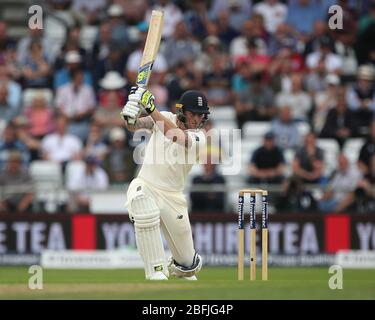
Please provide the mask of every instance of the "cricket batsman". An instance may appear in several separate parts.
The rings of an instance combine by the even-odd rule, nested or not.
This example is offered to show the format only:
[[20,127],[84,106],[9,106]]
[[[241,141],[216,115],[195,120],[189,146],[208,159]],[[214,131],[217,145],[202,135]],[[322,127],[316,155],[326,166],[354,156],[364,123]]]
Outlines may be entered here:
[[[209,110],[206,97],[200,92],[191,90],[184,93],[176,106],[177,112],[159,112],[154,104],[155,98],[149,90],[139,87],[133,87],[128,97],[128,101],[121,112],[128,129],[133,132],[139,129],[149,129],[152,133],[145,151],[144,161],[137,177],[130,183],[127,193],[127,206],[130,219],[134,223],[137,247],[144,263],[146,280],[167,280],[170,275],[192,280],[197,280],[196,275],[202,267],[202,260],[199,254],[194,249],[191,227],[188,214],[187,202],[183,193],[186,178],[193,164],[173,161],[170,156],[174,154],[184,155],[206,146],[206,138],[205,133],[202,129],[208,118]],[[172,254],[172,258],[166,259],[160,230],[161,228]],[[163,163],[153,163],[154,151],[164,152],[165,157]],[[138,118],[143,109],[147,112],[148,116]],[[136,120],[134,124],[128,122],[129,118]]]

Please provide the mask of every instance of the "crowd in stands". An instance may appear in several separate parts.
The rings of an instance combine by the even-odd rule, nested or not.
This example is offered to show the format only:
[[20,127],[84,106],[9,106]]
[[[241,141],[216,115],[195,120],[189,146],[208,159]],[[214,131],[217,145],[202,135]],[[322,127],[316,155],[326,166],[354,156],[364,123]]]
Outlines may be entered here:
[[[119,113],[136,78],[152,9],[162,8],[165,13],[161,47],[153,68],[150,86],[160,110],[174,110],[177,99],[187,89],[204,90],[211,108],[232,107],[236,113],[236,127],[241,129],[249,122],[269,122],[271,126],[258,148],[249,157],[249,165],[242,173],[250,184],[279,184],[283,190],[274,202],[279,211],[341,211],[345,210],[370,211],[375,209],[375,194],[372,189],[375,177],[375,1],[370,0],[128,0],[49,0],[44,3],[43,29],[28,29],[26,36],[16,40],[8,35],[8,21],[0,21],[0,184],[28,185],[32,180],[27,171],[33,161],[46,160],[59,163],[64,173],[70,162],[81,161],[85,165],[64,186],[75,193],[74,210],[88,208],[87,191],[92,189],[105,190],[108,186],[128,183],[138,171],[132,157],[135,146],[131,133],[126,131]],[[223,193],[191,193],[193,211],[223,211],[225,206]],[[34,195],[27,191],[19,196],[1,194],[0,211],[22,211],[30,209]],[[317,139],[335,139],[340,150],[335,170],[326,177],[324,151],[316,144]],[[226,184],[215,165],[207,164],[203,175],[194,179],[193,184]],[[363,138],[364,142],[356,161],[349,161],[342,151],[350,138]],[[337,3],[342,9],[343,29],[330,29],[328,21],[332,16],[328,9]],[[326,188],[324,194],[317,200],[306,187],[308,183]],[[303,137],[297,129],[299,123],[306,123],[311,131]],[[289,164],[285,158],[285,150],[293,150],[294,157]],[[292,173],[286,176],[285,169]]]

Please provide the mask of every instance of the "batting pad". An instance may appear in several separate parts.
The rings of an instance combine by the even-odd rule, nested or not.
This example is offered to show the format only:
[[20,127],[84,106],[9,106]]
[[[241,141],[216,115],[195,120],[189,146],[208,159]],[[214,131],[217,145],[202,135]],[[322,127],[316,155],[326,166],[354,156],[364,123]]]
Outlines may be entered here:
[[134,222],[137,246],[144,263],[146,279],[149,279],[154,272],[161,271],[168,277],[168,271],[166,265],[166,259],[160,229],[160,212],[154,200],[146,195],[140,195],[133,199],[131,206],[132,210],[132,214]]

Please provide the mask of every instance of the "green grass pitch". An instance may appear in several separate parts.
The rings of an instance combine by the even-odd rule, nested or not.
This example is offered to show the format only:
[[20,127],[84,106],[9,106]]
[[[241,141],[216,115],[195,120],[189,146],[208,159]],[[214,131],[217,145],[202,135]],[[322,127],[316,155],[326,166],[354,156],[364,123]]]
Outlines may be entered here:
[[375,270],[343,270],[343,290],[331,290],[328,285],[329,276],[327,268],[269,268],[269,281],[258,280],[254,282],[248,281],[248,267],[246,271],[247,280],[237,281],[237,269],[233,267],[204,267],[199,274],[199,281],[188,281],[181,279],[152,282],[144,280],[143,270],[128,269],[116,270],[43,270],[43,290],[32,290],[28,288],[28,280],[31,275],[26,267],[0,267],[0,299],[85,299],[166,300],[225,300],[238,299],[242,300],[265,299],[375,299]]

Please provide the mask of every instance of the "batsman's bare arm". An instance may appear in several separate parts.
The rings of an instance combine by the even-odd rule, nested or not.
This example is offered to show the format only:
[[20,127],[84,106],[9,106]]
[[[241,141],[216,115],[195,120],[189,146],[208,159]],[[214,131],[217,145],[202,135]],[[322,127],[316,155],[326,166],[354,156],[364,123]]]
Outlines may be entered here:
[[137,120],[135,124],[129,124],[128,121],[125,121],[127,127],[129,131],[134,132],[139,129],[147,129],[151,130],[154,126],[154,122],[151,117],[152,116],[145,116],[147,117],[142,117]]
[[173,141],[187,148],[190,148],[191,144],[192,144],[191,139],[187,132],[181,129],[167,118],[155,108],[155,109],[150,115],[156,124],[158,125],[159,129],[163,131],[164,136]]

